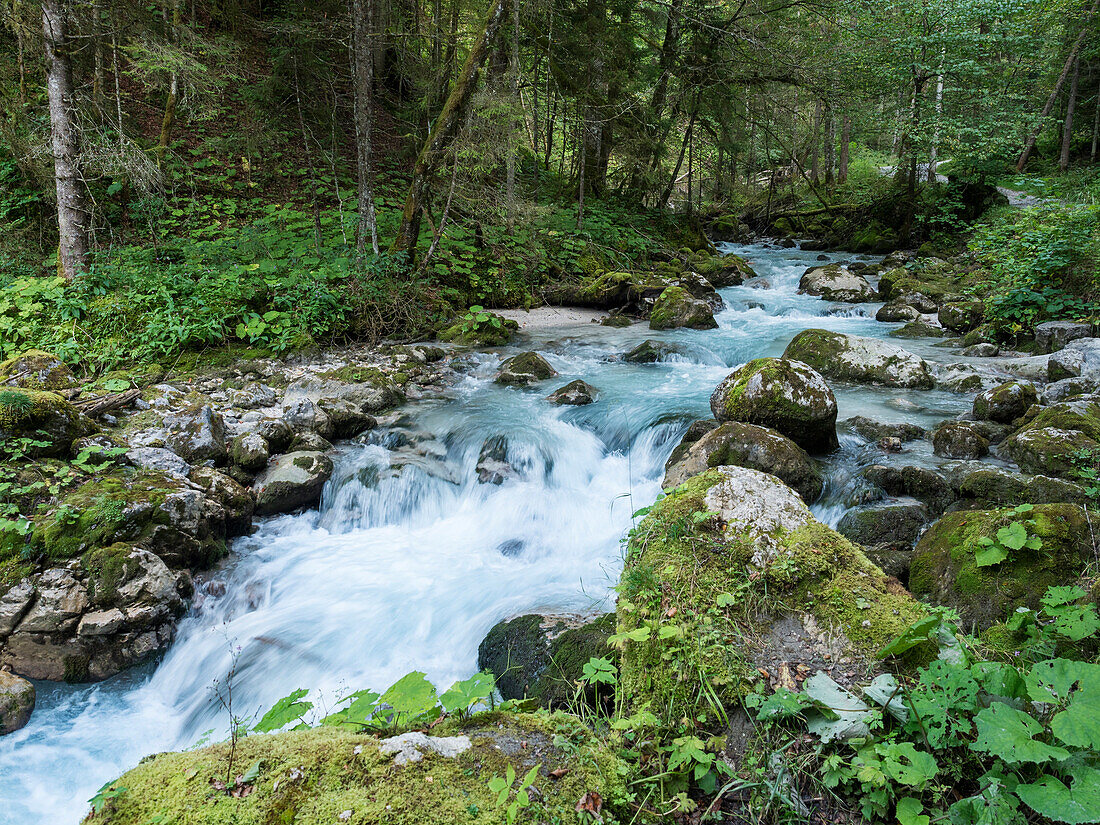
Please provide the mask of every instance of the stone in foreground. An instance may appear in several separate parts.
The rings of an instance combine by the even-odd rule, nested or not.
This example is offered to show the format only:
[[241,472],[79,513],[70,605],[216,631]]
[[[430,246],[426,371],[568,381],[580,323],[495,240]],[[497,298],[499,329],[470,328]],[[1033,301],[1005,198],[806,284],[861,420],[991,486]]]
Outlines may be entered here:
[[7,671],[0,670],[0,736],[12,733],[24,727],[29,720],[35,707],[36,693],[33,684]]

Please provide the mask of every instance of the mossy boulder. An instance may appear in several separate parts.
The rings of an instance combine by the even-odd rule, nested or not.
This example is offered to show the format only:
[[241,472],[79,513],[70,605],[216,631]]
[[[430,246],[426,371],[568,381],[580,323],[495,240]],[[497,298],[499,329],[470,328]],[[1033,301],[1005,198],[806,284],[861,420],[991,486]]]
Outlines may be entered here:
[[476,325],[472,325],[461,319],[438,333],[439,341],[478,347],[492,347],[505,345],[519,328],[518,321],[504,318],[498,315],[493,315],[495,322],[484,322]]
[[924,438],[927,434],[926,430],[918,425],[906,422],[894,423],[879,422],[864,416],[855,416],[841,422],[841,425],[851,430],[868,442],[876,442],[889,438],[895,438],[904,443]]
[[814,267],[807,270],[801,278],[799,284],[799,292],[820,297],[827,301],[854,303],[861,303],[876,300],[877,294],[875,290],[863,275],[839,264],[832,264],[824,267]]
[[889,332],[890,337],[903,339],[926,338],[940,338],[947,337],[952,334],[940,326],[931,324],[921,320],[915,320],[904,324],[901,328]]
[[680,286],[670,286],[663,291],[654,303],[650,316],[650,328],[656,330],[664,330],[676,328],[713,329],[718,326],[713,316],[713,308],[707,301],[696,298],[685,288]]
[[33,349],[0,363],[0,384],[34,390],[51,391],[70,389],[76,385],[76,380],[67,365],[57,356],[51,353]]
[[933,433],[933,445],[935,455],[953,459],[976,459],[989,454],[989,441],[973,423],[961,421],[952,421],[940,425]]
[[704,252],[698,252],[688,257],[686,264],[689,269],[701,275],[717,289],[740,285],[746,280],[757,277],[757,274],[743,257],[733,254],[709,255]]
[[[462,726],[451,721],[432,729],[431,737],[465,737],[469,742],[451,741],[443,756],[416,734],[403,740],[407,748],[424,742],[419,760],[392,756],[401,743],[331,727],[245,737],[237,742],[230,771],[230,743],[178,753],[164,753],[147,759],[112,784],[126,790],[84,821],[89,825],[141,825],[163,821],[186,822],[190,825],[273,825],[280,822],[301,825],[456,825],[500,825],[506,817],[489,782],[512,769],[518,778],[537,766],[531,805],[523,813],[534,821],[575,822],[581,797],[600,800],[599,815],[607,825],[629,821],[634,811],[628,806],[630,769],[575,718],[558,713],[544,718],[530,715],[479,714]],[[212,783],[230,774],[244,774],[253,764],[259,767],[248,794],[231,795],[212,789]]]
[[943,328],[962,333],[967,332],[981,324],[984,317],[984,304],[979,301],[961,301],[947,303],[940,307],[938,313],[938,319]]
[[504,361],[494,380],[499,384],[514,386],[524,386],[559,375],[545,358],[535,352],[528,351],[511,357]]
[[1082,450],[1100,450],[1100,400],[1095,396],[1082,396],[1043,408],[1028,418],[1026,424],[1002,443],[1000,449],[1026,472],[1072,478],[1076,475],[1077,467],[1072,456]]
[[36,703],[36,691],[34,685],[24,679],[6,671],[0,671],[0,736],[14,732],[25,726],[30,719]]
[[[957,511],[943,516],[922,536],[916,547],[910,569],[909,586],[913,593],[957,610],[967,623],[983,628],[1002,620],[1018,606],[1035,608],[1049,586],[1074,584],[1094,560],[1094,549],[1089,515],[1083,508],[1070,504],[1037,505],[1029,514],[1015,514],[1012,508]],[[995,539],[999,529],[1014,522],[1024,523],[1028,534],[1042,539],[1041,549],[1011,550],[1005,560],[996,565],[978,567],[975,554],[985,548],[981,539]]]
[[796,335],[788,345],[782,357],[804,362],[826,377],[860,383],[869,383],[902,388],[931,389],[935,384],[929,365],[921,358],[897,346],[881,340],[853,336],[821,329],[808,329]]
[[[797,492],[806,503],[814,503],[823,490],[823,476],[816,462],[800,447],[788,438],[769,428],[741,422],[725,422],[689,442],[684,450],[675,450],[667,465],[663,485],[666,489],[677,487],[692,477],[717,466],[739,466],[757,470],[774,475]],[[690,431],[685,438],[692,438],[696,434]]]
[[[51,392],[12,388],[0,388],[0,445],[6,445],[10,440],[9,451],[16,451],[39,457],[62,456],[68,454],[74,441],[97,432],[97,426],[62,397]],[[28,439],[36,444],[18,448],[15,442],[19,439]]]
[[888,545],[895,547],[912,547],[920,531],[929,520],[928,508],[922,503],[913,499],[876,503],[851,509],[838,522],[837,531],[854,542],[865,546]]
[[711,409],[718,421],[738,421],[770,428],[787,437],[809,452],[829,452],[838,446],[835,426],[837,413],[836,399],[820,374],[803,362],[785,357],[754,359],[736,370],[719,383],[710,399]]
[[962,497],[989,505],[1014,505],[1025,504],[1070,503],[1087,506],[1092,500],[1084,486],[1069,481],[1042,475],[1026,475],[998,467],[986,467],[969,472],[959,480],[958,489]]
[[1008,424],[1023,416],[1031,406],[1037,403],[1038,396],[1034,386],[1030,383],[1011,381],[982,392],[974,399],[973,414],[977,420],[985,420]]
[[660,341],[653,339],[647,339],[626,353],[622,357],[625,362],[634,363],[654,363],[666,361],[685,354],[685,349],[681,346],[674,343]]
[[548,402],[559,405],[581,406],[593,403],[599,395],[598,390],[579,378],[560,388],[547,397]]
[[868,675],[875,667],[877,650],[924,614],[923,608],[897,583],[872,564],[857,546],[813,518],[807,507],[791,490],[772,477],[753,470],[729,467],[713,470],[693,478],[656,503],[630,537],[617,610],[617,633],[633,635],[625,643],[620,674],[620,696],[629,709],[647,708],[665,721],[702,720],[703,729],[719,723],[715,702],[727,708],[737,703],[760,677],[757,667],[802,666],[828,671],[841,682]]
[[313,451],[296,451],[276,457],[255,480],[253,490],[256,500],[256,515],[265,515],[288,512],[305,507],[312,507],[318,503],[325,484],[331,476],[334,468],[332,460],[322,453]]
[[860,475],[869,482],[880,488],[889,496],[913,498],[923,503],[931,515],[939,515],[958,499],[956,493],[946,479],[934,470],[913,465],[907,465],[900,467],[874,464],[861,471]]
[[907,322],[919,320],[922,316],[921,312],[914,307],[900,301],[894,300],[883,305],[876,313],[875,317],[877,321],[884,322]]
[[598,701],[594,690],[582,697],[577,696],[577,681],[582,678],[584,665],[593,657],[616,659],[615,651],[608,647],[607,640],[614,631],[614,614],[609,614],[589,622],[579,622],[575,618],[529,614],[499,623],[493,627],[479,646],[478,667],[493,673],[502,696],[507,699],[535,699],[540,706],[567,709],[579,697],[591,702]]

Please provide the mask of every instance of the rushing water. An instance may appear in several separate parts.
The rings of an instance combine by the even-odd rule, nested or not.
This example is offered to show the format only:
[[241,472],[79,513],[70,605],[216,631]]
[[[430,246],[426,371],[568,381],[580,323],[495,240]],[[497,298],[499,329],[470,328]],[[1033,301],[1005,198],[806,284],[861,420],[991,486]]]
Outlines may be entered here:
[[[896,326],[874,322],[875,305],[836,305],[796,293],[798,278],[819,254],[755,245],[728,249],[746,255],[771,288],[737,287],[721,290],[726,303],[717,330],[655,333],[642,323],[622,330],[587,324],[533,336],[502,352],[473,354],[469,374],[446,398],[411,406],[393,429],[342,447],[320,511],[271,519],[233,545],[234,561],[219,575],[227,595],[199,597],[163,661],[90,687],[39,683],[38,706],[28,727],[0,740],[0,819],[5,825],[76,824],[95,790],[149,753],[190,746],[212,729],[217,737],[228,727],[225,713],[212,700],[211,685],[234,667],[235,711],[251,714],[301,686],[328,701],[350,688],[384,688],[410,670],[422,670],[441,688],[475,671],[478,644],[494,623],[519,613],[543,611],[589,613],[610,609],[621,564],[621,541],[633,511],[656,498],[666,458],[690,420],[709,415],[709,393],[730,368],[757,356],[778,355],[797,332],[810,326],[881,338]],[[960,412],[970,400],[948,393],[835,387],[842,419],[855,414],[927,425]],[[816,514],[834,525],[842,512],[855,469],[871,460],[871,449],[849,434],[828,467],[829,483]],[[499,387],[490,382],[500,360],[517,348],[542,351],[562,376],[532,392]],[[475,467],[483,442],[501,436],[518,475],[498,486],[478,483]],[[612,359],[649,337],[681,344],[682,354],[667,363],[639,366]],[[600,389],[599,402],[583,408],[555,407],[544,402],[546,391],[579,377]],[[926,447],[919,446],[905,460],[930,461]]]

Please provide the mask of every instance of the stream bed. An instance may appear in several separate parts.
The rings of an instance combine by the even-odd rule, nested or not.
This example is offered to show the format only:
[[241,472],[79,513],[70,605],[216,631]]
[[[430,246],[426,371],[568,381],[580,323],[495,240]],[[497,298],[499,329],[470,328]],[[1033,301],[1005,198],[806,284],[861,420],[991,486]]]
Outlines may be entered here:
[[[752,358],[779,355],[796,332],[812,326],[881,339],[898,326],[874,321],[877,304],[834,304],[796,293],[800,275],[823,258],[819,254],[763,244],[723,248],[745,256],[771,288],[747,285],[720,290],[727,308],[716,316],[719,330],[652,332],[645,323],[619,329],[587,322],[530,332],[505,349],[465,355],[466,375],[446,396],[407,405],[394,425],[338,447],[335,470],[319,510],[263,520],[252,535],[233,542],[231,560],[199,594],[163,660],[95,685],[38,684],[38,707],[27,727],[0,740],[0,819],[7,825],[76,825],[94,791],[150,754],[225,736],[228,715],[214,699],[213,687],[232,673],[234,712],[248,717],[297,688],[309,688],[320,707],[353,689],[383,689],[409,671],[420,670],[442,689],[477,670],[477,645],[499,620],[530,612],[592,614],[611,610],[622,561],[621,539],[632,523],[632,513],[658,496],[665,460],[692,419],[708,417],[710,392],[732,368]],[[973,394],[833,385],[842,420],[853,415],[930,427],[969,408]],[[841,449],[824,462],[828,484],[813,512],[833,526],[844,512],[851,481],[858,468],[882,458],[875,447],[841,431]],[[542,352],[561,376],[525,392],[491,383],[501,358],[528,348]],[[479,483],[476,467],[483,444],[494,437],[516,473],[499,485]],[[576,377],[599,389],[598,402],[584,407],[555,407],[544,396]],[[655,364],[627,364],[617,357],[648,338],[680,346],[672,360]],[[933,362],[958,362],[958,356],[927,341],[898,342]],[[937,464],[928,442],[913,442],[904,457],[905,463]],[[827,260],[853,259],[838,252]]]

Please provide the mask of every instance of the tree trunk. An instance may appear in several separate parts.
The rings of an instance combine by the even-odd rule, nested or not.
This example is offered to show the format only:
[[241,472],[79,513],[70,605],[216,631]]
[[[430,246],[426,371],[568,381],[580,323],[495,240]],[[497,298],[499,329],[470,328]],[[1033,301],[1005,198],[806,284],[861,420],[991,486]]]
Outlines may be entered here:
[[415,163],[399,230],[392,249],[408,254],[411,263],[415,256],[419,233],[422,211],[430,196],[432,181],[446,150],[458,132],[475,89],[480,70],[503,21],[506,0],[491,0],[483,31],[473,44],[462,70],[436,122],[433,132],[426,140]]
[[1039,116],[1039,122],[1030,135],[1016,163],[1016,172],[1022,172],[1034,148],[1038,136],[1042,130],[1043,122],[1049,115],[1057,99],[1063,84],[1077,58],[1077,54],[1080,47],[1090,29],[1088,24],[1100,5],[1100,0],[1094,1],[1086,17],[1085,24],[1072,47],[1058,79]]
[[825,142],[824,153],[825,175],[825,182],[827,186],[832,186],[835,181],[835,144],[836,140],[835,129],[835,120],[831,109],[827,109],[826,118]]
[[[507,205],[506,228],[510,235],[514,228],[516,206],[515,185],[518,144],[515,133],[515,122],[509,130],[509,142],[506,175],[506,193]],[[522,115],[522,106],[520,98],[520,55],[519,48],[520,26],[519,0],[512,1],[513,18],[513,33],[510,64],[511,90],[514,105],[518,113]]]
[[89,216],[85,186],[80,167],[80,147],[79,134],[73,119],[74,95],[70,43],[67,24],[68,10],[63,0],[42,0],[45,57],[47,62],[47,86],[51,128],[51,145],[54,161],[59,233],[58,263],[60,273],[68,280],[85,269],[89,252]]
[[692,136],[696,115],[692,110],[677,161],[668,184],[665,188],[658,203],[658,208],[662,210],[666,207],[673,193],[678,176],[684,160],[686,151]]
[[373,195],[371,134],[372,130],[374,69],[375,64],[371,38],[373,21],[375,17],[374,0],[352,0],[352,57],[354,80],[354,114],[357,154],[357,178],[358,222],[356,246],[360,259],[365,258],[368,236],[375,256],[380,252]]
[[582,113],[578,115],[577,122],[577,127],[580,133],[577,141],[580,154],[578,166],[578,201],[576,230],[583,231],[584,200],[585,194],[585,175],[587,147],[587,137],[585,133],[587,125]]
[[822,121],[822,114],[823,106],[822,102],[818,100],[815,107],[815,111],[811,141],[812,148],[811,153],[811,168],[810,177],[815,186],[819,183],[820,177],[820,129]]
[[1059,164],[1060,171],[1065,172],[1069,166],[1072,144],[1074,117],[1077,99],[1080,69],[1079,59],[1075,59],[1067,104],[1063,130],[1062,143]]
[[[168,146],[176,108],[178,95],[178,75],[174,70],[171,75],[169,91],[162,120],[161,131],[156,152],[158,165],[162,165]],[[181,20],[181,13],[179,0],[172,0],[172,11],[170,19],[166,16],[166,37],[169,43],[179,43],[178,30]]]
[[843,119],[840,145],[838,169],[838,183],[842,184],[846,183],[848,176],[850,146],[851,130],[851,118],[846,114]]
[[937,179],[938,150],[940,138],[940,122],[942,118],[943,110],[944,77],[943,70],[944,55],[941,51],[941,57],[939,73],[937,77],[935,108],[936,119],[927,173],[927,182],[934,183]]
[[1098,143],[1100,143],[1100,90],[1099,88],[1094,99],[1094,118],[1090,154],[1090,162],[1095,163],[1097,159],[1098,149]]

